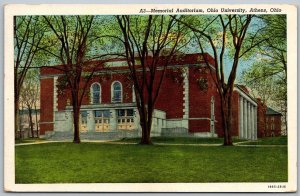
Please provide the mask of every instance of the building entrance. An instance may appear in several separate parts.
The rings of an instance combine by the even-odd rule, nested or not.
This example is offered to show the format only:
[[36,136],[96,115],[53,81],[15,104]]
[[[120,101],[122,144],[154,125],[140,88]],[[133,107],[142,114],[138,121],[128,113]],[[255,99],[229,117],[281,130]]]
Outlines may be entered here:
[[109,130],[110,113],[109,110],[97,110],[95,111],[94,112],[95,127],[95,131],[98,132],[108,132]]

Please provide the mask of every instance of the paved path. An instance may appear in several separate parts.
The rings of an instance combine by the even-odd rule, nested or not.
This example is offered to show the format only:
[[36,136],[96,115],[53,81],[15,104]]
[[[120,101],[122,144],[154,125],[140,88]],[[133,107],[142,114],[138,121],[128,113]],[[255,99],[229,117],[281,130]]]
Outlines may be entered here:
[[[72,140],[61,140],[57,141],[49,140],[47,141],[39,141],[28,143],[23,143],[15,144],[15,146],[19,146],[32,145],[39,144],[54,143],[62,143],[66,142],[68,143],[72,143]],[[113,143],[111,140],[81,140],[81,142],[82,142],[86,143],[84,142],[90,143],[88,142],[95,143],[108,143],[112,142]],[[113,142],[115,143],[117,142]]]
[[234,146],[247,147],[287,147],[287,145],[249,145],[243,144],[241,145],[236,145]]
[[[120,142],[108,140],[83,140],[80,142],[95,143],[116,144],[117,145],[135,145],[138,143],[128,142]],[[181,144],[163,143],[154,143],[155,145],[174,146],[208,146],[206,147],[213,146],[222,146],[222,144]],[[249,141],[244,141],[246,142],[240,142],[234,143],[234,146],[245,147],[287,147],[287,145],[248,145],[243,143],[247,143]],[[67,142],[71,143],[73,141],[67,140],[63,140],[59,141],[40,141],[29,143],[23,143],[15,144],[15,146],[22,146],[39,144],[52,143],[58,143]]]
[[53,143],[66,142],[70,142],[68,141],[36,141],[38,142],[24,143],[19,143],[14,145],[17,146],[22,146],[31,145],[38,144]]

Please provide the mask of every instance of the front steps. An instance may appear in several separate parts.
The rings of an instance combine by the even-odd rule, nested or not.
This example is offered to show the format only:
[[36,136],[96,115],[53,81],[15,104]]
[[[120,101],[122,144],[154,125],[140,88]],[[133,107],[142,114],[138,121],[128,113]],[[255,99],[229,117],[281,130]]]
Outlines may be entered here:
[[[129,138],[140,137],[139,132],[137,131],[125,131],[121,130],[123,131],[105,132],[80,132],[80,139],[83,140],[118,140],[124,138]],[[74,136],[74,133],[72,132],[52,132],[52,134],[49,133],[45,134],[45,138],[49,140],[59,141],[68,140],[73,140]]]

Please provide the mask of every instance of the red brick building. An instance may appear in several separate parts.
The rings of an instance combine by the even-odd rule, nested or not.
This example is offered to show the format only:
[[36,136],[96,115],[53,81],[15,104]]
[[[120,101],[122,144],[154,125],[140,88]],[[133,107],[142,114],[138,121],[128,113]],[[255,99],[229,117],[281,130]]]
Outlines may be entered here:
[[[153,118],[152,135],[192,135],[202,137],[219,137],[223,136],[220,99],[208,66],[204,63],[203,55],[209,59],[210,67],[214,69],[213,61],[212,57],[207,54],[185,54],[175,61],[171,61],[166,73],[155,108]],[[127,65],[125,59],[116,59],[105,63],[105,67],[110,67],[109,71],[104,72],[100,70],[96,72],[89,85],[90,87],[84,98],[81,108],[81,124],[80,128],[82,132],[98,132],[135,131],[140,134],[139,115],[136,108],[135,97],[132,84],[128,77]],[[44,66],[41,70],[41,119],[40,126],[41,134],[57,132],[73,132],[72,115],[72,108],[70,105],[71,98],[69,89],[63,89],[58,86],[59,82],[64,76],[61,71]],[[250,96],[247,87],[236,85],[233,95],[233,121],[232,130],[233,136],[249,139],[256,139],[258,135],[257,130],[261,118],[264,118],[263,113],[259,113],[257,109],[257,100]]]
[[258,119],[257,125],[258,131],[258,137],[265,137],[266,135],[266,114],[267,106],[261,101],[262,100],[258,98],[257,101],[258,105],[257,109],[258,107],[257,115],[258,115],[257,119]]
[[257,111],[258,119],[257,125],[258,129],[258,137],[263,137],[280,136],[281,134],[281,125],[282,127],[281,120],[282,114],[276,111],[269,107],[267,107],[258,97],[257,101],[258,105],[258,113]]
[[280,136],[281,134],[281,120],[282,114],[276,111],[269,107],[267,107],[266,114],[266,123],[265,132],[265,136]]

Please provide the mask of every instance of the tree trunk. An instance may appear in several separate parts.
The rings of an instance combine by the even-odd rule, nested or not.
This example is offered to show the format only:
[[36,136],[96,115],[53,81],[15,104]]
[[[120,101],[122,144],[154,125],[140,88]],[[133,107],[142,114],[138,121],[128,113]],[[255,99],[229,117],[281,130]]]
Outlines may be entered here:
[[[152,143],[150,135],[152,121],[149,121],[147,117],[150,114],[146,115],[145,113],[147,112],[144,109],[144,115],[143,113],[141,114],[140,115],[140,122],[142,129],[142,135],[141,139],[140,144],[145,145],[151,145]],[[151,117],[152,119],[152,115],[151,113]]]
[[140,143],[140,144],[145,145],[151,145],[152,143],[150,135],[150,130],[148,130],[147,126],[143,127],[142,128],[142,137]]
[[[20,115],[20,110],[18,114],[19,116],[19,125],[20,139],[22,139],[26,136],[24,134],[23,127],[21,127],[22,122],[22,118],[24,118],[24,114],[21,115],[23,116]],[[22,101],[22,108],[21,109],[22,113],[24,112],[24,105]]]
[[34,106],[35,110],[35,114],[36,124],[36,133],[37,131],[36,135],[37,133],[37,138],[39,138],[39,129],[38,125],[39,127],[38,122],[37,114],[36,103]]
[[73,98],[73,102],[72,100],[73,106],[73,115],[74,131],[74,138],[73,143],[78,143],[82,142],[80,140],[79,119],[80,111],[80,107],[78,107],[78,96],[72,96]]
[[29,113],[29,122],[31,134],[32,139],[34,136],[33,124],[32,117],[32,109],[29,105],[28,109]]
[[224,121],[226,121],[226,126],[224,126],[224,144],[222,145],[227,146],[231,146],[233,145],[232,141],[231,132],[231,118],[227,117],[223,117],[225,118]]
[[231,146],[233,145],[232,141],[231,132],[231,127],[232,121],[231,123],[232,118],[231,105],[230,103],[231,101],[230,97],[224,96],[226,97],[221,97],[221,109],[223,121],[224,137],[224,141],[223,145],[226,146]]
[[[19,101],[18,97],[15,97],[15,138],[17,138],[19,129],[20,129],[20,123],[19,108]],[[21,134],[20,133],[19,138],[21,138]]]
[[[17,85],[18,79],[17,81],[18,75],[18,69],[17,71],[16,66],[15,64],[14,73],[14,102],[15,100],[14,104],[15,108],[14,107],[15,117],[15,138],[17,138],[20,124],[19,123],[19,117],[20,119],[19,112],[19,107],[20,105],[19,100],[19,96],[18,83]],[[14,15],[14,26],[17,26],[15,25],[16,21],[16,17]],[[21,135],[19,135],[19,138],[21,138]]]

